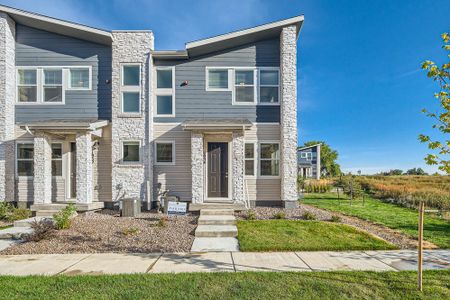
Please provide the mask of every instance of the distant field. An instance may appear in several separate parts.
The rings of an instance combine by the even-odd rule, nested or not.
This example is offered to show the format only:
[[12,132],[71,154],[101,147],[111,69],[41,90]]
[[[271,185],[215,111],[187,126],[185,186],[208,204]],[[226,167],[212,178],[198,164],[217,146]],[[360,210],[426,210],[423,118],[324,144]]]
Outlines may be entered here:
[[385,199],[389,199],[392,201],[405,206],[417,206],[420,201],[424,201],[426,206],[439,209],[450,210],[450,176],[361,176],[357,178],[365,188],[366,187],[375,198]]

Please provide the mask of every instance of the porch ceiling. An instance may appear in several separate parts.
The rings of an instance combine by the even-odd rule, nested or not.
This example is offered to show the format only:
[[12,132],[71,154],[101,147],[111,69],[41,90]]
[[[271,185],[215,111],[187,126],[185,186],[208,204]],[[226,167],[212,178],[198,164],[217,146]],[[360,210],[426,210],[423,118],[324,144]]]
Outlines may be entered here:
[[245,130],[249,129],[254,124],[247,119],[241,119],[235,118],[229,119],[225,119],[192,119],[184,121],[181,125],[183,129],[188,130]]

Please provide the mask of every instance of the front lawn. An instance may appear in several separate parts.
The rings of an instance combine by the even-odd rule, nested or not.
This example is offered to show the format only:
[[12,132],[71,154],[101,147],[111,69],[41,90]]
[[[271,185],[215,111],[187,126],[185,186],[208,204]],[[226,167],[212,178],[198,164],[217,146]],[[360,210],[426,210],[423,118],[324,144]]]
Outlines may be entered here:
[[255,221],[238,221],[238,238],[241,251],[310,251],[333,250],[337,251],[352,250],[365,250],[398,249],[395,245],[388,243],[369,234],[347,225],[322,221],[284,220],[259,220]]
[[424,271],[424,292],[416,292],[416,272],[303,272],[295,273],[291,272],[281,273],[268,272],[226,273],[158,274],[154,275],[143,274],[139,275],[62,276],[0,277],[0,284],[1,288],[0,299],[420,299],[450,299],[450,271]]
[[[333,211],[339,212],[348,215],[355,216],[359,218],[381,224],[388,227],[402,232],[417,238],[418,224],[418,211],[393,204],[370,198],[366,198],[363,206],[362,200],[354,200],[352,205],[350,206],[349,200],[338,200],[337,195],[331,193],[329,194],[305,194],[305,199],[300,201],[302,203]],[[442,248],[450,248],[450,222],[427,214],[424,221],[424,239],[431,242]]]

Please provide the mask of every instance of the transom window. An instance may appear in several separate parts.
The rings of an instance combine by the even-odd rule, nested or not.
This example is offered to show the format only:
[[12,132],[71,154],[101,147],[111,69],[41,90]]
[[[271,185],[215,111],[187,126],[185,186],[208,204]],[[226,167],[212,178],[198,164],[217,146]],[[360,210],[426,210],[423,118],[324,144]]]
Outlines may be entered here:
[[229,70],[227,69],[219,69],[208,68],[207,71],[207,90],[212,91],[217,90],[215,91],[229,90]]
[[175,164],[175,143],[172,141],[157,141],[159,142],[155,142],[155,160],[156,164],[161,165],[171,165]]
[[34,144],[30,143],[19,143],[21,144],[17,144],[16,151],[17,171],[17,175],[20,176],[33,176],[34,174]]
[[235,87],[234,96],[234,102],[237,104],[244,104],[255,103],[255,70],[244,70],[236,69],[235,72],[235,78],[234,83]]
[[140,161],[140,142],[138,141],[123,141],[122,144],[122,162],[127,163],[139,163]]
[[122,106],[121,104],[122,113],[139,114],[141,111],[141,93],[140,65],[136,64],[123,64],[122,67],[122,84],[121,88]]
[[52,143],[51,147],[52,149],[52,176],[62,176],[62,144],[60,143]]
[[279,176],[280,151],[279,147],[279,143],[260,143],[260,176]]
[[279,104],[279,73],[278,69],[260,69],[259,84],[259,102],[266,104]]
[[255,174],[255,144],[253,143],[246,143],[245,146],[245,175],[250,176],[254,176]]
[[155,93],[156,97],[155,106],[155,115],[162,117],[175,117],[175,108],[174,81],[175,83],[174,76],[175,76],[173,67],[162,67],[160,68],[156,68],[156,86]]

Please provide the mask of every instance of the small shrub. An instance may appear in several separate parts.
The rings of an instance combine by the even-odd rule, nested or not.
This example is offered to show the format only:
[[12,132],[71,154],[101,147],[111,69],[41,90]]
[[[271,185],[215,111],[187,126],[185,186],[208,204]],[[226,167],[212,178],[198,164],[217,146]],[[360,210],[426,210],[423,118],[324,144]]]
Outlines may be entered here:
[[132,228],[127,228],[122,231],[123,234],[127,236],[130,235],[135,235],[139,233],[141,231],[137,228],[131,227]]
[[341,222],[341,217],[337,215],[332,215],[330,221],[333,222],[337,222],[337,223]]
[[33,241],[33,242],[37,242],[41,240],[46,239],[51,237],[55,228],[54,225],[51,220],[41,219],[43,220],[35,221],[31,222],[31,227],[33,230],[33,232],[24,236],[24,240],[28,242]]
[[276,219],[286,219],[286,216],[284,212],[278,212],[276,213],[275,213],[273,217]]
[[162,216],[158,221],[157,226],[160,227],[166,227],[168,224],[169,219],[168,216]]
[[29,209],[23,208],[17,208],[10,206],[12,207],[10,212],[7,213],[6,220],[12,222],[18,220],[26,219],[30,217],[31,217],[31,212]]
[[66,229],[70,228],[72,222],[71,217],[76,213],[76,209],[74,205],[73,204],[69,204],[62,210],[54,215],[53,218],[55,222],[55,227],[59,230]]
[[247,219],[245,220],[255,220],[257,219],[256,214],[254,210],[248,210],[247,214],[245,218]]
[[6,218],[8,214],[11,210],[11,208],[12,208],[10,204],[6,202],[0,202],[0,220],[2,219],[6,219]]
[[316,220],[317,218],[315,214],[311,212],[307,211],[303,214],[302,218],[306,220]]

